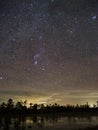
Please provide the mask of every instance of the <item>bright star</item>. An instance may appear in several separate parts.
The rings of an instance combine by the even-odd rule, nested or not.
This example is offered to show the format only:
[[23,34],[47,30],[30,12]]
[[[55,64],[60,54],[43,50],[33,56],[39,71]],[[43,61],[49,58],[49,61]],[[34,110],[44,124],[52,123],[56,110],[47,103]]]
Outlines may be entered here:
[[39,63],[36,61],[33,63],[36,65]]
[[4,78],[1,76],[0,79],[1,80]]
[[92,19],[94,20],[98,17],[95,15],[91,17],[93,18]]

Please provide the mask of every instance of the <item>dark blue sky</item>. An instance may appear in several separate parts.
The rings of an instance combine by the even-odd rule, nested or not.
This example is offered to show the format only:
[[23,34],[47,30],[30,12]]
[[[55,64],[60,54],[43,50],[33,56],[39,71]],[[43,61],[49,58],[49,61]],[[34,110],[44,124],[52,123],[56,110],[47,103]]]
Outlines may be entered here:
[[17,99],[27,99],[34,102],[57,102],[62,104],[71,103],[84,103],[88,101],[92,103],[96,102],[97,98],[98,88],[98,0],[35,0],[16,0],[18,1],[10,0],[0,0],[0,87],[1,95],[0,100],[4,100],[10,97]]

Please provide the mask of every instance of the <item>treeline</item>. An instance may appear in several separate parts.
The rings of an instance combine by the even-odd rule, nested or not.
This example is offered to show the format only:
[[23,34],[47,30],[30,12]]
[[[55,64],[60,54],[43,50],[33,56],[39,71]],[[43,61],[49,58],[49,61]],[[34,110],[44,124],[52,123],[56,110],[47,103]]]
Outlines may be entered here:
[[7,114],[44,114],[59,113],[74,113],[76,112],[81,113],[83,112],[90,113],[94,112],[92,113],[98,113],[98,105],[93,105],[93,107],[90,107],[90,104],[89,106],[88,102],[84,105],[70,105],[68,104],[64,106],[60,105],[56,103],[47,105],[41,104],[36,104],[30,103],[28,107],[27,106],[27,100],[23,101],[25,102],[21,101],[17,101],[16,104],[12,99],[8,99],[8,101],[6,103],[4,102],[1,103],[0,108],[0,114],[4,114],[2,115]]

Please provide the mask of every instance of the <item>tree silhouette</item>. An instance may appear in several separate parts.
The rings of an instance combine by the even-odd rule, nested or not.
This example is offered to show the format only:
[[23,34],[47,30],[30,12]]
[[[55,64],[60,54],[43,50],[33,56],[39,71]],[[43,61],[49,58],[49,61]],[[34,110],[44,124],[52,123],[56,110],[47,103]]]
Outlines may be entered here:
[[[8,99],[7,103],[3,102],[2,104],[1,102],[0,109],[0,114],[19,114],[17,115],[22,114],[40,114],[40,115],[52,113],[54,114],[55,113],[73,113],[77,112],[79,113],[83,112],[90,113],[94,113],[98,114],[98,109],[97,105],[93,105],[93,107],[90,106],[88,102],[86,102],[86,103],[82,105],[78,105],[78,103],[76,106],[74,105],[67,104],[63,106],[58,105],[60,104],[55,103],[50,105],[49,103],[49,105],[47,104],[46,106],[43,104],[38,105],[37,103],[33,105],[31,102],[29,105],[29,107],[27,107],[27,101],[26,99],[23,103],[22,99],[21,101],[17,101],[16,104],[11,98],[9,99]],[[98,104],[98,101],[97,102]]]
[[1,109],[5,109],[7,105],[3,102],[0,107]]
[[29,105],[31,110],[33,107],[33,103],[30,103]]
[[7,109],[13,109],[14,105],[14,103],[12,99],[8,99],[7,104]]
[[98,106],[98,100],[97,102],[97,108]]
[[33,111],[36,112],[37,112],[38,105],[36,104],[34,104],[33,107]]
[[16,104],[16,109],[22,109],[22,107],[23,107],[21,102],[18,101]]

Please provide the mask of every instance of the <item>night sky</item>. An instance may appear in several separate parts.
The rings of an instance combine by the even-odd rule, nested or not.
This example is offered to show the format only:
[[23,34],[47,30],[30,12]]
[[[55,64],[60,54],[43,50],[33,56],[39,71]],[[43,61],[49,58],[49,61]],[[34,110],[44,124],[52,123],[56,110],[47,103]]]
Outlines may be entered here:
[[0,0],[0,102],[12,98],[17,101],[18,100],[23,100],[27,99],[28,102],[47,103],[51,103],[56,102],[60,104],[84,104],[88,101],[90,104],[94,104],[98,99],[98,1],[96,0]]

